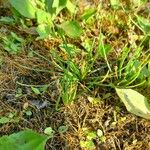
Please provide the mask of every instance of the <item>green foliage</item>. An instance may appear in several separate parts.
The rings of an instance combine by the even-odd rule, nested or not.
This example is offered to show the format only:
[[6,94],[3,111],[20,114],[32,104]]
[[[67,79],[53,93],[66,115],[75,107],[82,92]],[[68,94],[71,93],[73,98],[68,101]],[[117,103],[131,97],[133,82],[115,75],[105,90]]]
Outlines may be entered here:
[[45,39],[49,37],[51,32],[51,28],[47,25],[45,24],[41,24],[37,26],[39,27],[36,28],[37,33],[38,31],[39,37],[37,37],[37,41],[39,39]]
[[24,131],[23,131],[9,135],[10,136],[2,136],[0,139],[0,146],[1,150],[11,150],[9,149],[14,150],[33,150],[34,147],[34,150],[44,150],[44,149],[46,142],[49,138],[48,136],[39,134],[31,130],[26,130]]
[[148,34],[150,34],[150,23],[149,19],[144,18],[144,17],[139,16],[135,16],[137,17],[137,21],[139,25],[142,30],[143,31]]
[[31,87],[32,91],[36,94],[38,95],[41,94],[40,90],[39,89],[35,87]]
[[94,150],[96,148],[93,142],[93,141],[90,140],[84,141],[81,140],[80,143],[81,148],[84,148],[88,150]]
[[51,127],[47,127],[44,131],[45,134],[49,135],[49,137],[53,137],[55,132],[54,131]]
[[118,9],[120,6],[120,1],[118,0],[110,0],[111,7],[114,9]]
[[68,129],[68,126],[61,126],[58,128],[58,132],[61,134],[66,133]]
[[108,61],[107,56],[112,49],[110,45],[108,45],[104,44],[104,40],[103,42],[104,38],[104,35],[101,33],[100,32],[99,39],[98,52],[100,56],[104,58],[110,71],[111,71],[110,65]]
[[60,26],[59,24],[59,28],[61,28],[68,36],[72,38],[76,38],[80,37],[82,33],[82,29],[79,24],[78,22],[74,21],[65,21],[67,22],[63,22]]
[[[148,66],[149,61],[150,57],[149,53],[146,57],[141,58],[142,54],[142,50],[143,48],[139,46],[132,55],[131,52],[130,54],[131,48],[127,48],[126,45],[123,50],[122,54],[120,58],[119,69],[119,76],[121,81],[117,84],[120,85],[125,86],[130,85],[134,83],[136,83],[141,84],[146,82],[146,80],[150,74],[150,73],[147,66]],[[131,57],[129,60],[129,56]],[[131,54],[132,56],[132,57],[130,56]]]
[[45,93],[49,85],[45,84],[47,85],[38,86],[40,87],[35,87],[31,86],[32,91],[36,94],[39,95],[44,93],[44,91]]
[[0,23],[8,24],[11,25],[9,24],[14,24],[15,20],[11,17],[1,17],[0,19]]
[[29,18],[33,18],[32,19],[36,17],[36,13],[37,9],[33,6],[30,0],[22,0],[24,1],[16,0],[9,0],[9,2],[19,13],[25,17]]
[[150,119],[150,106],[147,100],[144,96],[137,92],[131,89],[122,89],[116,88],[116,91],[118,95],[122,101],[125,105],[128,111],[138,116],[148,119]]
[[81,17],[83,20],[87,20],[95,14],[96,14],[96,9],[92,8],[87,8],[89,9],[86,9]]
[[67,70],[64,72],[64,73],[63,77],[60,82],[62,88],[61,95],[62,99],[64,104],[71,104],[75,98],[77,90],[78,82],[78,78],[72,73]]
[[13,54],[17,54],[20,53],[22,46],[24,42],[24,39],[20,37],[16,36],[18,35],[13,32],[11,32],[11,34],[7,36],[3,37],[2,37],[4,45],[3,43],[3,45],[4,49],[8,52],[13,55]]
[[19,122],[19,118],[17,117],[15,113],[8,113],[4,116],[0,117],[0,124],[4,124],[12,122],[12,123],[16,123]]
[[[38,25],[36,29],[37,33],[38,31],[39,36],[36,40],[41,39],[49,38],[51,33],[52,33],[51,30],[54,26],[53,22],[54,20],[61,11],[65,8],[67,8],[71,13],[74,12],[75,8],[75,6],[68,0],[47,0],[43,1],[37,0],[33,1],[27,0],[21,1],[21,2],[17,0],[9,0],[10,4],[14,7],[17,12],[14,11],[14,13],[17,17],[18,16],[18,12],[23,16],[32,19],[36,19]],[[70,35],[74,37],[75,36],[76,38],[75,32],[79,29],[78,33],[77,34],[81,32],[81,28],[79,26],[76,22],[70,22],[66,23],[65,21],[65,23],[61,25],[65,32]],[[70,31],[69,32],[65,29],[68,28],[69,28]],[[73,31],[71,31],[70,27],[73,27]]]
[[105,138],[106,139],[104,135],[103,134],[103,133],[99,128],[96,133],[96,131],[91,131],[86,128],[83,128],[83,131],[85,135],[85,140],[81,140],[80,143],[81,148],[84,148],[88,150],[94,150],[96,147],[93,140],[95,139],[99,139],[100,142],[105,142]]

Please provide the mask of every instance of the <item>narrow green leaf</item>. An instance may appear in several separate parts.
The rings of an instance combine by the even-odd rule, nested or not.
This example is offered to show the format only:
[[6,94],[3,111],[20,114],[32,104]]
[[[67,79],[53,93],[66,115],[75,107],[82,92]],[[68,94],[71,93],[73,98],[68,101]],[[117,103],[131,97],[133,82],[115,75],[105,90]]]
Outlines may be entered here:
[[149,19],[143,18],[145,17],[137,16],[136,15],[138,23],[141,28],[142,28],[144,32],[149,33],[150,33],[150,23]]
[[138,116],[148,119],[150,119],[150,106],[146,98],[142,95],[134,90],[130,89],[120,89],[116,88],[116,91],[118,95],[122,101],[125,105],[128,111]]
[[98,51],[101,56],[101,57],[105,58],[109,53],[109,51],[110,53],[112,49],[111,45],[105,44],[104,45],[103,38],[104,38],[103,34],[100,34],[99,37],[99,41],[98,45],[99,43],[98,47]]
[[96,13],[96,9],[93,8],[89,8],[88,10],[87,8],[81,17],[83,20],[87,20],[88,19]]
[[38,88],[32,87],[31,88],[32,90],[35,94],[39,95],[37,94],[41,94],[40,90]]
[[9,2],[19,13],[25,17],[30,18],[35,18],[35,16],[36,8],[34,7],[33,6],[30,1],[31,0],[21,0],[23,1],[19,0],[8,0]]

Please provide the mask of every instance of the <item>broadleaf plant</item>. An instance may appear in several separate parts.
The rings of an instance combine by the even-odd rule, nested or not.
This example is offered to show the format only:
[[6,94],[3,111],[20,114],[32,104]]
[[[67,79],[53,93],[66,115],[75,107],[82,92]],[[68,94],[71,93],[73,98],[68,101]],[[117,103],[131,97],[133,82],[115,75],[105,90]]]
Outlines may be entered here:
[[147,99],[142,95],[136,91],[131,89],[122,89],[116,88],[116,91],[118,95],[126,107],[128,111],[138,116],[148,119],[150,119],[150,104],[149,104]]
[[[71,2],[70,0],[49,0],[41,1],[37,0],[33,1],[27,0],[22,1],[18,0],[9,0],[9,2],[16,11],[23,16],[30,19],[36,19],[38,25],[36,31],[38,32],[39,36],[37,39],[42,39],[49,38],[51,33],[51,30],[54,26],[53,22],[57,16],[64,8],[68,9],[71,13],[75,12],[75,7]],[[81,31],[77,23],[71,23],[71,26],[75,26],[72,28],[75,28],[75,31],[79,29],[79,31],[77,34]],[[69,31],[70,34],[74,36],[74,33],[71,34]],[[68,33],[67,30],[64,30],[64,31]],[[65,26],[68,25],[67,23]],[[64,26],[63,27],[64,29]]]
[[68,36],[72,38],[76,38],[80,37],[82,33],[82,29],[79,24],[78,22],[74,21],[67,21],[58,26],[68,35]]
[[3,150],[11,150],[9,149],[14,150],[33,150],[34,147],[34,150],[44,150],[44,149],[46,142],[49,138],[49,136],[45,135],[39,134],[31,130],[26,130],[24,131],[23,131],[9,135],[10,136],[2,136],[0,139],[0,149]]
[[24,1],[16,0],[8,0],[11,5],[22,15],[25,17],[30,18],[32,19],[36,17],[36,10],[37,10],[32,4],[30,1],[31,0],[22,0]]

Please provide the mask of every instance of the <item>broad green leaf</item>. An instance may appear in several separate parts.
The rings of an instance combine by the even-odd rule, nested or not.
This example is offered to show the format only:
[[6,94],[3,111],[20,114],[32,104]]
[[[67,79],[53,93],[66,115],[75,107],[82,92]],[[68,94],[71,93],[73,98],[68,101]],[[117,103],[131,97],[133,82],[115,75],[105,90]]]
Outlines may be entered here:
[[48,38],[51,32],[51,26],[50,26],[46,24],[42,24],[38,25],[38,27],[36,29],[37,33],[38,31],[39,37],[37,37],[37,41],[39,39],[44,39]]
[[8,136],[2,136],[0,139],[0,149],[3,150],[34,150],[32,149],[37,150],[44,150],[44,149],[46,142],[49,138],[48,136],[39,134],[31,130],[25,130],[27,131],[23,131],[13,134],[12,134]]
[[54,20],[57,15],[58,15],[60,11],[66,7],[67,1],[68,0],[60,0],[62,1],[58,0],[46,0],[45,2],[47,10],[48,10],[52,17],[52,20]]
[[82,29],[79,24],[78,22],[74,21],[67,21],[58,26],[68,35],[68,36],[72,38],[76,38],[80,37],[82,33]]
[[35,18],[36,17],[35,14],[37,9],[34,7],[33,6],[30,1],[31,0],[8,0],[11,5],[22,15],[25,17],[30,18]]
[[48,13],[42,10],[38,10],[36,14],[36,16],[38,24],[44,24],[45,23],[52,24],[51,15]]
[[118,95],[122,101],[125,105],[128,111],[138,116],[148,119],[150,119],[150,106],[146,98],[142,95],[134,90],[130,89],[122,89],[116,88],[116,91]]
[[55,0],[45,0],[45,3],[46,11],[50,13],[51,16],[53,13],[55,13],[56,9],[57,8],[53,8],[53,1]]

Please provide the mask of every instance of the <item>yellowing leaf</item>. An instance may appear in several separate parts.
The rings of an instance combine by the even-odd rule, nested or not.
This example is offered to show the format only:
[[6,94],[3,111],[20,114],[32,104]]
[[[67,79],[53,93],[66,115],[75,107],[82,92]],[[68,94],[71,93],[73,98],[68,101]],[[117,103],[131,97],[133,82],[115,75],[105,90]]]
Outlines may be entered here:
[[150,106],[146,98],[142,95],[134,90],[130,89],[120,89],[116,88],[116,91],[118,95],[122,101],[125,105],[128,111],[138,116],[148,119],[150,119]]

